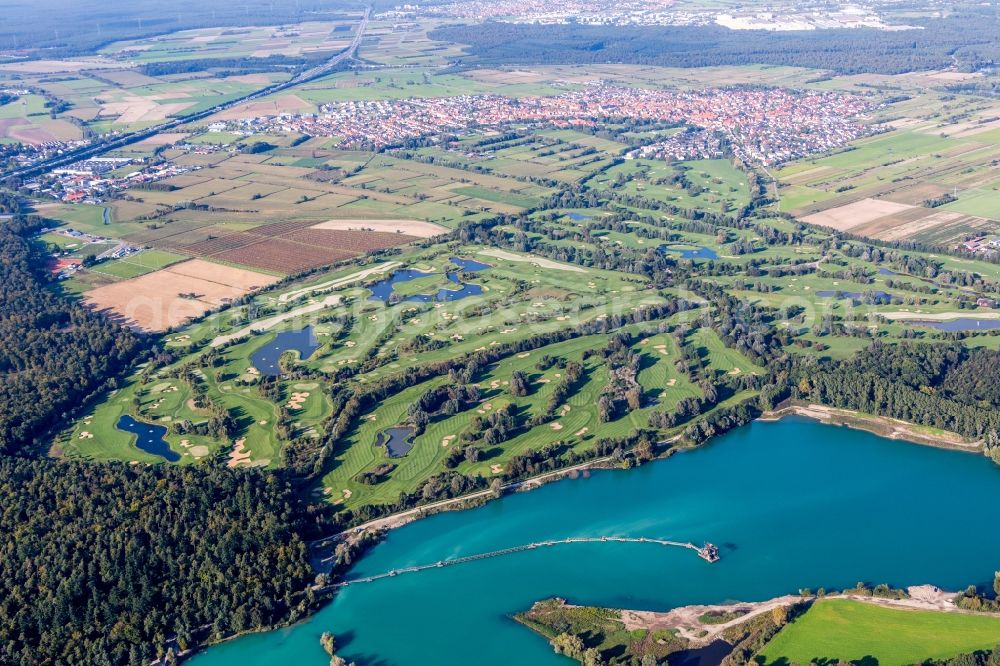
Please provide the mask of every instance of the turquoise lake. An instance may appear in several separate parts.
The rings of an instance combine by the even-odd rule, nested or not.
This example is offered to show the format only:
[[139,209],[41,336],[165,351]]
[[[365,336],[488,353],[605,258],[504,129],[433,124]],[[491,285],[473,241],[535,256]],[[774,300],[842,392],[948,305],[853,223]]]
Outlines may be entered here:
[[394,531],[350,571],[349,578],[547,539],[604,535],[650,537],[719,544],[723,560],[710,565],[688,550],[648,544],[601,543],[555,546],[348,587],[309,621],[287,629],[246,637],[212,648],[191,661],[195,666],[328,664],[318,638],[324,630],[337,634],[338,653],[362,666],[493,665],[554,666],[572,663],[553,654],[547,642],[509,618],[537,600],[559,595],[575,603],[655,610],[695,603],[766,599],[807,587],[841,588],[862,581],[903,585],[930,583],[949,589],[990,581],[1000,562],[1000,469],[984,457],[883,439],[866,433],[795,418],[774,423],[756,422],[717,439],[705,447],[628,471],[601,471],[502,499],[471,511],[441,514]]

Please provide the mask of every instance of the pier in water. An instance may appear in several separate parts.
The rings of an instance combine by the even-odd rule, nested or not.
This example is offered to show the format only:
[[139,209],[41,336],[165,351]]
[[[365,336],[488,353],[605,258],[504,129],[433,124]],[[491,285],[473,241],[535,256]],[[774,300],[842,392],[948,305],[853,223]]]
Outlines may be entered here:
[[[329,661],[318,641],[323,631],[336,633],[339,654],[360,664],[387,666],[505,666],[566,666],[565,658],[554,654],[547,642],[510,618],[538,600],[558,596],[579,604],[657,611],[690,604],[762,600],[808,588],[845,588],[862,581],[900,586],[929,583],[953,590],[992,580],[1000,550],[1000,531],[988,528],[1000,521],[1000,468],[983,456],[883,439],[870,434],[795,418],[773,423],[757,422],[723,436],[701,448],[627,471],[600,471],[507,497],[474,510],[436,515],[393,531],[346,575],[349,580],[539,542],[585,537],[596,540],[564,547],[537,547],[509,556],[487,558],[348,586],[312,618],[290,628],[241,638],[212,648],[190,661],[195,666],[327,665]],[[722,561],[711,566],[685,549],[625,540],[644,537],[718,544]],[[625,537],[621,542],[602,542],[601,536]]]
[[700,548],[692,543],[642,537],[637,538],[623,537],[576,537],[557,540],[540,541],[482,553],[438,561],[434,563],[413,566],[361,578],[348,579],[333,586],[342,588],[354,584],[374,582],[378,580],[408,573],[413,573],[492,558],[505,556],[528,551],[538,548],[563,545],[593,543],[638,543],[685,548],[696,552],[698,556],[709,562],[716,562],[719,558],[716,547],[710,543]]

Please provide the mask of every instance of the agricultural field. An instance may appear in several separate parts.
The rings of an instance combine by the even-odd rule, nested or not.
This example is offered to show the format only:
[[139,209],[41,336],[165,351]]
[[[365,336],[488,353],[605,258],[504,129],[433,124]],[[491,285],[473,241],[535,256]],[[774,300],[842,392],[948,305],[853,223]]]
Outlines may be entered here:
[[[287,78],[284,73],[262,73],[246,75],[220,76],[208,71],[186,72],[182,74],[153,76],[142,73],[132,65],[126,67],[68,71],[55,75],[40,66],[41,71],[16,73],[16,83],[38,93],[20,97],[0,109],[0,124],[7,139],[33,143],[84,139],[84,131],[100,134],[115,130],[127,131],[155,125],[176,115],[203,110]],[[181,135],[168,138],[149,139],[150,143],[180,140]],[[53,103],[59,103],[59,109],[50,109]],[[0,71],[0,83],[4,82],[4,73]]]
[[127,279],[133,278],[162,269],[186,259],[187,257],[172,253],[154,250],[145,250],[136,254],[103,263],[91,269],[92,272],[118,278]]
[[[178,113],[198,111],[287,78],[281,67],[241,74],[228,74],[223,66],[249,58],[285,58],[291,61],[324,59],[348,46],[357,17],[345,17],[344,22],[310,23],[277,27],[191,30],[107,45],[93,69],[68,63],[62,76],[52,82],[53,63],[41,62],[37,71],[18,69],[16,76],[33,75],[29,80],[47,94],[70,103],[66,116],[105,132],[108,128],[139,127]],[[210,121],[239,119],[269,114],[318,112],[320,104],[347,99],[388,99],[415,96],[440,96],[496,92],[513,95],[557,94],[566,88],[545,76],[530,75],[480,76],[441,74],[437,71],[446,58],[459,52],[426,40],[427,26],[409,27],[372,22],[367,32],[366,47],[373,50],[374,59],[391,67],[375,72],[345,72],[332,74],[283,93],[237,107],[211,117]]]
[[124,61],[142,63],[172,62],[202,58],[266,58],[273,55],[296,56],[332,53],[344,49],[350,41],[351,29],[356,23],[357,17],[350,16],[339,22],[312,22],[278,27],[211,28],[183,31],[143,39],[115,42],[104,48],[101,53],[108,58]]
[[[44,142],[81,140],[89,133],[100,134],[116,131],[129,131],[155,125],[176,116],[201,111],[289,78],[288,67],[272,66],[239,71],[247,59],[281,59],[290,63],[324,59],[348,46],[358,16],[345,15],[342,21],[314,22],[283,26],[242,28],[210,28],[170,33],[141,39],[113,42],[92,57],[64,61],[38,60],[0,66],[0,83],[31,91],[0,107],[0,141],[39,144]],[[146,148],[183,139],[183,135],[149,138]],[[304,103],[297,110],[311,110],[310,104]]]
[[[209,262],[199,259],[193,259],[151,272],[142,273],[138,276],[86,291],[85,302],[95,309],[103,311],[127,324],[149,331],[163,331],[183,323],[246,294],[276,281],[275,277]],[[173,259],[160,255],[160,259]]]
[[775,171],[780,209],[811,223],[887,241],[914,241],[953,247],[970,234],[993,234],[1000,225],[1000,210],[995,203],[999,176],[996,165],[1000,152],[995,118],[1000,106],[980,98],[938,94],[916,89],[910,90],[901,87],[913,97],[883,109],[886,133],[854,143],[849,150],[792,163]]
[[891,609],[869,603],[840,599],[818,600],[807,612],[790,623],[764,648],[761,654],[766,664],[809,663],[824,660],[854,662],[873,659],[887,666],[901,666],[929,660],[947,659],[965,653],[994,648],[1000,641],[1000,619],[982,615]]
[[381,65],[402,67],[421,66],[444,66],[452,59],[462,54],[464,50],[460,45],[432,40],[427,35],[440,24],[436,21],[421,21],[417,23],[402,23],[395,21],[381,21],[375,20],[370,23],[362,48],[368,58]]
[[314,224],[341,219],[356,227],[404,230],[393,222],[422,221],[434,229],[455,227],[462,220],[475,220],[491,212],[516,212],[535,205],[552,190],[496,176],[471,174],[458,169],[384,156],[311,148],[306,145],[293,148],[280,148],[262,155],[216,153],[209,156],[169,151],[165,154],[179,164],[199,167],[192,172],[163,181],[162,190],[129,190],[124,198],[109,202],[115,223],[102,232],[134,242],[180,251],[196,244],[267,223]]
[[19,97],[12,101],[0,106],[0,143],[25,143],[34,144],[52,141],[71,141],[83,139],[83,132],[71,122],[56,117],[50,112],[48,100],[43,95],[32,94]]

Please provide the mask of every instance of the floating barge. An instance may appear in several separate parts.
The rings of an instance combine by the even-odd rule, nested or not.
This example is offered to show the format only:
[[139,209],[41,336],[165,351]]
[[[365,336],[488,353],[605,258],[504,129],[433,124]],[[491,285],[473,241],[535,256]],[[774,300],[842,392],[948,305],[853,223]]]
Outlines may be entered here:
[[698,549],[698,556],[710,563],[714,563],[720,560],[719,550],[718,547],[711,543],[706,543],[702,548]]

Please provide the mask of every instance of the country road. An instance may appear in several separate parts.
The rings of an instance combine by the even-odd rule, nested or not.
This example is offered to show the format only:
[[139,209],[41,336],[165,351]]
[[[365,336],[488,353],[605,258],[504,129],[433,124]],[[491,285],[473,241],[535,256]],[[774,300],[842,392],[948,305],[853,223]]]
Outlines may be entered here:
[[197,121],[249,102],[278,93],[293,87],[326,75],[343,62],[355,57],[368,25],[373,8],[369,5],[364,14],[352,41],[348,47],[323,64],[300,73],[287,81],[269,86],[244,96],[195,113],[177,117],[152,127],[124,134],[112,139],[63,154],[24,168],[7,172],[0,175],[0,180],[31,177],[45,173],[53,169],[103,154],[138,142],[173,129],[181,125]]

